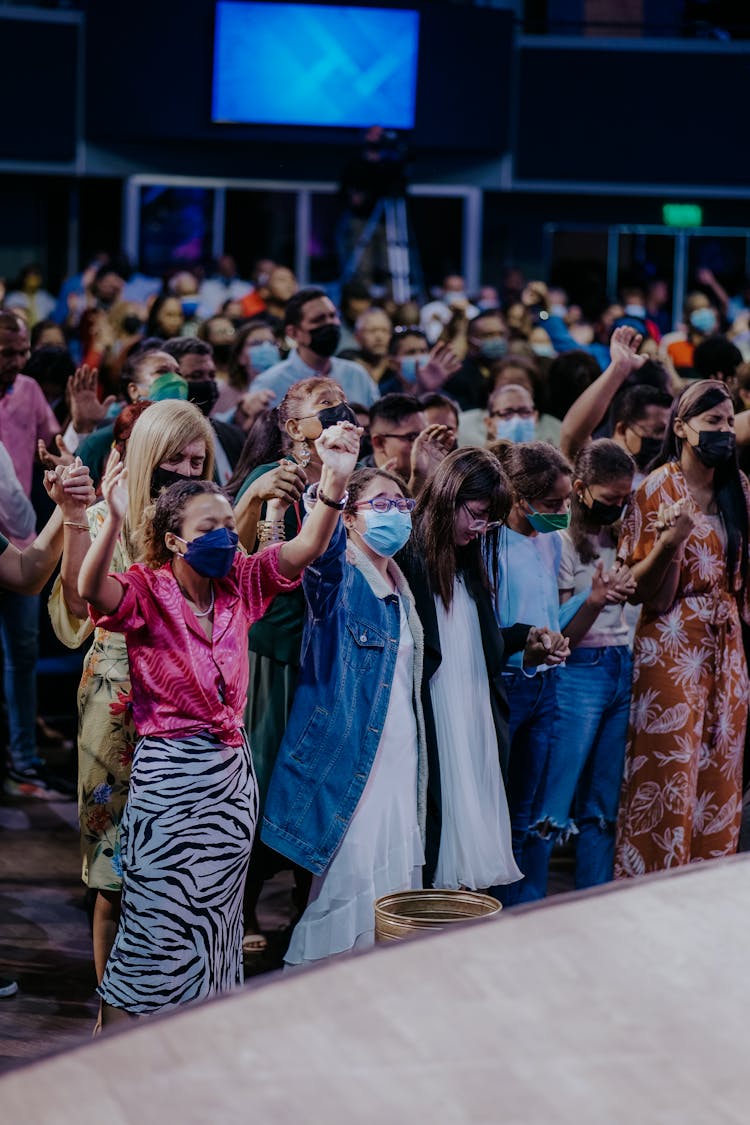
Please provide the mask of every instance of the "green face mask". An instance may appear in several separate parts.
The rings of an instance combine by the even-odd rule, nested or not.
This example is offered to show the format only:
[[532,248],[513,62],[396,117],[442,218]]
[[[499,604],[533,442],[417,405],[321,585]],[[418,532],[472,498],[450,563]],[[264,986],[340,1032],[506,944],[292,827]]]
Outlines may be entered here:
[[537,532],[544,533],[567,529],[569,527],[571,515],[570,511],[562,514],[547,514],[539,513],[529,505],[531,509],[531,513],[526,516],[527,520]]

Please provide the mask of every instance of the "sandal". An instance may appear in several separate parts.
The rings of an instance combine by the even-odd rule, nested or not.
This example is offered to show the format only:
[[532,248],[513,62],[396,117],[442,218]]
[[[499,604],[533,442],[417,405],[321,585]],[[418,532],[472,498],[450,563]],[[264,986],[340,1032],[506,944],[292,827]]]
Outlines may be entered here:
[[268,946],[268,942],[266,938],[262,933],[249,931],[244,934],[242,944],[242,953],[248,955],[257,955],[266,952]]

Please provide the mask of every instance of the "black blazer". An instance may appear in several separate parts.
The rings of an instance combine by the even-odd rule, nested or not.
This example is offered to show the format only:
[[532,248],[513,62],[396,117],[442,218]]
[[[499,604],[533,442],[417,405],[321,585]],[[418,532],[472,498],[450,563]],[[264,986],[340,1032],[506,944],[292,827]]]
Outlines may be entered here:
[[[415,606],[424,630],[424,671],[421,688],[421,700],[424,714],[428,759],[427,822],[425,886],[430,886],[437,862],[442,819],[441,784],[435,722],[430,693],[430,681],[442,662],[436,608],[423,562],[411,549],[407,548],[397,556],[397,562],[407,578],[415,600]],[[507,658],[525,647],[530,626],[519,623],[502,630],[497,624],[489,591],[479,583],[468,581],[467,588],[476,602],[489,683],[491,708],[497,737],[499,759],[503,778],[507,782],[509,751],[508,719],[509,706],[502,676]],[[473,686],[467,682],[464,689],[470,697]]]
[[216,441],[221,445],[233,470],[235,469],[245,443],[245,435],[240,428],[228,423],[212,418],[208,419],[214,431]]

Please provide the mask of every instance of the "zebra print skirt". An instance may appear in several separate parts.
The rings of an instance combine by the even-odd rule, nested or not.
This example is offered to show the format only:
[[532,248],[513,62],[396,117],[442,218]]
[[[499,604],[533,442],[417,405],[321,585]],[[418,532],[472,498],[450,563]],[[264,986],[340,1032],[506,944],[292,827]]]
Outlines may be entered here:
[[178,739],[145,736],[137,744],[127,804],[121,826],[123,887],[120,925],[99,992],[106,1003],[138,1015],[152,1013],[228,990],[242,983],[243,891],[257,815],[257,787],[248,743],[243,733],[243,745],[230,748],[207,734]]

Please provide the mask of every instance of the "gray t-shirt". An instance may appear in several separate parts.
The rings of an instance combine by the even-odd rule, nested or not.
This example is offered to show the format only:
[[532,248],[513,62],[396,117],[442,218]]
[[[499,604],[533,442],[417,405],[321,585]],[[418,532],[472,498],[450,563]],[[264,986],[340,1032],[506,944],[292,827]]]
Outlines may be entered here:
[[[586,564],[581,561],[569,532],[561,532],[563,543],[561,560],[558,572],[558,590],[578,594],[591,586],[593,576],[599,561],[603,563],[605,573],[614,566],[617,556],[617,550],[605,528],[597,537],[592,537],[599,557]],[[601,612],[588,632],[577,647],[601,647],[617,645],[630,645],[630,632],[622,605],[607,605]]]

